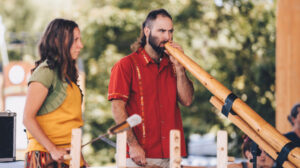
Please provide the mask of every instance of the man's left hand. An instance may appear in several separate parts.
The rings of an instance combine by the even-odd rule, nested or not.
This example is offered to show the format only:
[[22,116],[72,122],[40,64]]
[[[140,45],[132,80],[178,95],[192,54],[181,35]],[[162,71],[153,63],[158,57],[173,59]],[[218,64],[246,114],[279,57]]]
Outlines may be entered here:
[[[165,52],[168,56],[169,55],[170,60],[173,64],[175,66],[176,72],[181,71],[183,70],[184,72],[184,67],[170,54],[166,49]],[[179,50],[184,53],[183,49],[182,48],[179,44],[173,42],[169,42],[170,44],[173,48],[177,48]]]

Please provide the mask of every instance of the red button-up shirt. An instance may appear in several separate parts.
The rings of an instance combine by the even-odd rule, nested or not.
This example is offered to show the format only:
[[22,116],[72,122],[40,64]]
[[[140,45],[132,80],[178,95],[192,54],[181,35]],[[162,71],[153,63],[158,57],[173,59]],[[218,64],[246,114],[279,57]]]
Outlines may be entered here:
[[144,49],[140,48],[139,50],[123,58],[112,67],[110,82],[108,90],[108,100],[120,99],[126,102],[126,108],[128,115],[139,114],[142,118],[142,123],[135,127],[133,129],[138,141],[142,146],[145,151],[147,158],[169,158],[169,137],[171,129],[177,129],[181,131],[181,152],[182,156],[186,156],[185,144],[180,111],[177,101],[177,92],[176,75],[174,71],[173,66],[167,56],[164,56],[160,62],[159,66],[151,59]]

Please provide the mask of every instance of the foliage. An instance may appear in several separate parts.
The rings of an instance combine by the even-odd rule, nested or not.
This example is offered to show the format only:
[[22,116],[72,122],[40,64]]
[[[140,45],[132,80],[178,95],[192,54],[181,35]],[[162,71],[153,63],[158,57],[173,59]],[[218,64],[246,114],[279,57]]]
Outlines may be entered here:
[[[86,76],[86,106],[85,111],[84,142],[105,132],[114,122],[111,116],[110,105],[106,98],[111,68],[119,59],[130,53],[130,44],[134,42],[139,35],[141,24],[150,10],[158,8],[166,8],[173,17],[175,30],[173,39],[184,48],[186,54],[248,104],[268,122],[274,125],[274,118],[275,100],[274,96],[275,48],[275,2],[258,0],[226,0],[212,1],[190,0],[171,0],[163,2],[158,0],[145,1],[135,0],[130,1],[114,0],[96,1],[98,0],[82,1],[78,0],[73,2],[70,9],[59,8],[47,9],[51,13],[39,20],[39,24],[33,24],[35,19],[43,13],[43,7],[35,12],[31,1],[4,0],[0,2],[0,6],[10,4],[19,5],[18,12],[13,14],[12,10],[0,8],[0,16],[5,14],[8,32],[32,32],[30,25],[35,25],[34,32],[41,32],[53,17],[67,17],[75,20],[80,26],[85,47],[81,55],[84,61]],[[212,95],[190,74],[188,74],[193,82],[195,90],[194,103],[189,107],[181,107],[182,111],[184,128],[186,138],[191,134],[203,134],[223,129],[228,130],[231,149],[231,155],[239,156],[242,132],[225,118],[209,103],[209,99]],[[102,142],[98,142],[91,145],[84,151],[87,159],[93,165],[106,164],[114,161],[114,150]],[[23,13],[22,18],[19,13]],[[22,53],[28,54],[36,55],[31,53]]]

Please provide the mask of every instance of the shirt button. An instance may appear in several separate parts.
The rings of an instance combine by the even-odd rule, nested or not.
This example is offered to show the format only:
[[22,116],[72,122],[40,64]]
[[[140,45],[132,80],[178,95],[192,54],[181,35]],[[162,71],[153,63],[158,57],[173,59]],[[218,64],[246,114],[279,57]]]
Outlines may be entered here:
[[160,108],[164,107],[162,106],[164,105],[160,105]]
[[166,139],[166,137],[162,136],[162,139]]
[[162,124],[164,124],[164,121],[161,121]]

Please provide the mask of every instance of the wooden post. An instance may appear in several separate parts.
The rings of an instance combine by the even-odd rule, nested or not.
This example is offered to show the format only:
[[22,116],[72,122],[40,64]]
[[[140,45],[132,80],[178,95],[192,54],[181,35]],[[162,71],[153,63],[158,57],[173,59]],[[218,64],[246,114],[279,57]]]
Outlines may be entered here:
[[170,133],[170,168],[180,168],[181,166],[181,152],[180,131],[178,130],[171,130]]
[[82,132],[81,128],[75,128],[77,129],[73,129],[72,132],[71,149],[70,154],[71,158],[70,163],[70,168],[80,168],[81,151],[81,140]]
[[276,107],[276,127],[280,132],[285,133],[291,130],[291,126],[287,119],[287,115],[288,116],[292,107],[295,103],[300,102],[300,65],[299,67],[300,59],[300,46],[299,48],[300,40],[300,0],[278,0],[277,3],[276,41]]
[[228,160],[227,146],[228,142],[227,133],[226,131],[218,131],[217,134],[217,168],[227,168],[227,164]]
[[116,164],[118,168],[125,168],[126,166],[126,151],[127,133],[125,130],[124,132],[118,133],[117,136],[117,141],[116,158]]

